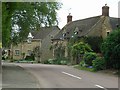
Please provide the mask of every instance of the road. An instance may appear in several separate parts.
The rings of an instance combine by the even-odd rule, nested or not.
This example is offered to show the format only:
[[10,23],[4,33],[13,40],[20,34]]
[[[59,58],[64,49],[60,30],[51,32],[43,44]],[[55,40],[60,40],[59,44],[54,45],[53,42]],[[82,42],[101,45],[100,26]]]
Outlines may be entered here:
[[29,88],[27,87],[32,88],[38,88],[39,86],[37,79],[34,77],[33,76],[33,75],[28,72],[24,69],[14,64],[8,63],[10,64],[6,63],[8,64],[3,64],[2,67],[2,87],[5,88]]
[[[95,73],[86,71],[78,70],[70,66],[58,65],[53,65],[37,64],[14,64],[21,67],[25,69],[24,71],[28,71],[26,72],[30,74],[25,75],[27,76],[27,79],[24,78],[26,78],[25,76],[21,76],[21,73],[18,71],[14,72],[14,76],[16,76],[16,73],[20,75],[18,76],[21,77],[22,77],[24,82],[25,82],[23,86],[21,85],[18,86],[26,87],[28,85],[29,87],[29,85],[34,88],[34,87],[41,88],[95,88],[95,90],[98,88],[98,89],[103,90],[111,90],[107,88],[119,88],[118,87],[118,77],[116,76],[100,73]],[[5,71],[3,74],[3,84],[5,84],[7,82],[6,75],[4,75]],[[18,83],[17,83],[15,84],[20,84]],[[3,70],[4,72],[4,67]],[[18,79],[18,77],[16,78],[17,79]],[[20,78],[19,80],[21,81]],[[8,70],[7,72],[9,72]],[[15,82],[14,80],[13,82]],[[15,81],[17,82],[19,81]],[[117,90],[119,89],[115,89]],[[17,88],[17,85],[16,86]]]

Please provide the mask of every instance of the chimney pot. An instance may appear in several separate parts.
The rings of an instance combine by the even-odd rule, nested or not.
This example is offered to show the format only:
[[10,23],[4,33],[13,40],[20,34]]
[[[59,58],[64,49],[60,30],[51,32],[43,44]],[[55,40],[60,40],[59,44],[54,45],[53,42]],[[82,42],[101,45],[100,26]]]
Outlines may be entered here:
[[72,16],[70,12],[69,15],[67,17],[67,23],[71,22],[72,20]]
[[109,5],[108,7],[106,3],[105,6],[102,7],[102,15],[105,16],[109,16]]

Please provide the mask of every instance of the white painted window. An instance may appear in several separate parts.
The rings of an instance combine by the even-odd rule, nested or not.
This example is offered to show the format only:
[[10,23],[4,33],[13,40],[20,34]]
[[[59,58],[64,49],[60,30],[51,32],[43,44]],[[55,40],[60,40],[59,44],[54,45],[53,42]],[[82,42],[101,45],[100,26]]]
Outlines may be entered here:
[[15,55],[18,55],[16,56],[20,55],[20,50],[15,50]]
[[27,51],[29,56],[33,53],[31,52],[33,51],[29,50]]

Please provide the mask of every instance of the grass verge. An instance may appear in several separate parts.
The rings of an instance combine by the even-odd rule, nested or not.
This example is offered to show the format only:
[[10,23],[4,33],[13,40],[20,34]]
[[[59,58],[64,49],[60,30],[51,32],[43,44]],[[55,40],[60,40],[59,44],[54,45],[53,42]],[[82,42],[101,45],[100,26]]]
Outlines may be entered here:
[[79,65],[74,65],[74,68],[81,70],[84,70],[92,72],[97,72],[92,68],[82,67]]

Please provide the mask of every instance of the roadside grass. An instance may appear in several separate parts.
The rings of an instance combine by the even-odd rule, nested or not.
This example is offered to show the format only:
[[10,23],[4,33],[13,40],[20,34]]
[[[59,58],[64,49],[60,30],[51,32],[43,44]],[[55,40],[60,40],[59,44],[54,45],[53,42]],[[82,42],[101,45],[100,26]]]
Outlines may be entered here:
[[101,70],[97,71],[92,68],[83,67],[79,65],[74,65],[73,67],[79,70],[81,70],[97,73],[95,72],[102,73],[103,73],[111,75],[118,75],[116,76],[120,77],[120,71],[118,70],[113,70],[109,69],[108,71],[108,69],[104,70]]
[[82,70],[93,72],[98,72],[96,71],[92,68],[83,67],[79,65],[74,65],[73,67],[77,69]]

